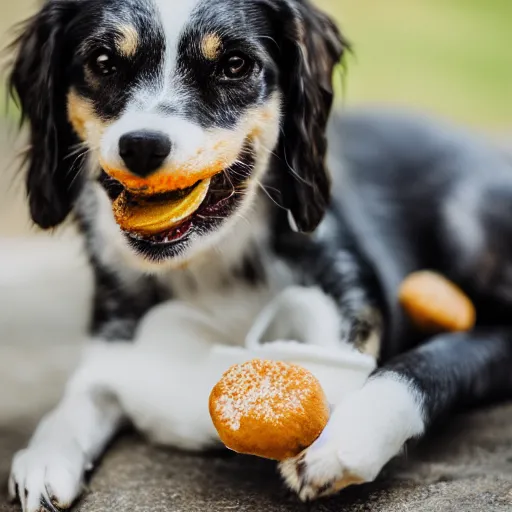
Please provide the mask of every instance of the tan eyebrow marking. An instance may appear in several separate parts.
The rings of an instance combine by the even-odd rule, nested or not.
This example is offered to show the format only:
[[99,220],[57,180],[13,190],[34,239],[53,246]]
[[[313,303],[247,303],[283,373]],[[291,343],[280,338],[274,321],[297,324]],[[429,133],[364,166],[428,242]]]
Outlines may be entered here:
[[119,52],[123,55],[127,57],[131,57],[136,53],[139,42],[139,35],[135,28],[131,25],[122,25],[118,30],[120,36],[116,42],[116,46]]
[[208,60],[214,60],[218,58],[220,54],[222,43],[220,36],[214,33],[211,33],[204,36],[201,42],[201,51],[204,57]]

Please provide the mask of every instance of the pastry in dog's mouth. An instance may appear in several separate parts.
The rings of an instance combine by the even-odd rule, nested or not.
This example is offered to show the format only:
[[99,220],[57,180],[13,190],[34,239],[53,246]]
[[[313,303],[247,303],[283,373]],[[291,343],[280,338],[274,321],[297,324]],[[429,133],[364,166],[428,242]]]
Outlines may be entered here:
[[189,188],[179,189],[159,194],[146,195],[136,194],[125,189],[115,200],[112,206],[115,219],[119,226],[126,232],[143,237],[152,236],[174,229],[184,222],[198,210],[208,194],[211,177],[197,182]]

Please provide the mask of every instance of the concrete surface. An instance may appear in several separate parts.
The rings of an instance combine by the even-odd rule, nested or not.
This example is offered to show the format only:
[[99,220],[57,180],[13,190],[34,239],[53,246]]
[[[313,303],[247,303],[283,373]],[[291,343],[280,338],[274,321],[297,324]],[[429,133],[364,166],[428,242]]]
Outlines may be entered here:
[[[443,431],[413,449],[404,457],[394,462],[376,483],[345,491],[341,496],[309,505],[302,505],[282,487],[273,463],[222,453],[197,456],[151,447],[133,433],[126,433],[117,440],[92,477],[88,490],[77,506],[78,512],[122,511],[139,512],[166,511],[201,512],[207,511],[332,512],[346,510],[357,512],[495,512],[512,511],[512,403],[458,416],[444,426]],[[26,239],[0,239],[0,482],[6,482],[12,453],[24,446],[39,418],[59,397],[66,377],[78,360],[88,308],[90,290],[89,271],[84,261],[80,259],[80,241],[64,236],[49,241],[44,238]],[[7,504],[4,484],[0,493],[0,512],[15,512],[18,508]]]

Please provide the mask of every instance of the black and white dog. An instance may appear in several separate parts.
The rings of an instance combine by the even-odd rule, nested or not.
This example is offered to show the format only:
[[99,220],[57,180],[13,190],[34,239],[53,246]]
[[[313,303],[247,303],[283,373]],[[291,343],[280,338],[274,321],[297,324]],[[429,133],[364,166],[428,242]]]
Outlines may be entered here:
[[[27,185],[32,220],[43,228],[54,228],[73,213],[83,233],[96,281],[91,349],[69,383],[61,402],[41,423],[28,446],[14,457],[9,485],[12,497],[19,496],[24,512],[70,507],[82,490],[84,477],[126,418],[156,441],[187,449],[204,449],[218,442],[207,412],[207,394],[194,399],[200,375],[189,380],[172,361],[201,337],[201,321],[214,324],[217,343],[241,344],[258,313],[277,297],[286,305],[279,319],[296,341],[320,345],[333,344],[372,355],[380,364],[362,388],[334,406],[331,420],[319,443],[279,467],[287,484],[305,500],[331,494],[348,484],[373,480],[409,439],[422,436],[432,423],[456,407],[512,395],[512,246],[512,164],[478,138],[432,121],[389,112],[362,112],[330,117],[333,72],[347,44],[328,17],[304,0],[47,0],[39,13],[26,24],[18,41],[11,82],[31,131]],[[409,272],[424,268],[437,269],[461,285],[477,304],[478,327],[471,332],[424,339],[409,324],[396,303],[397,287]],[[156,233],[119,228],[113,207],[122,195],[126,205],[133,199],[135,182],[144,188],[149,209],[184,203],[201,190],[201,203]],[[170,307],[167,344],[131,343],[141,320],[165,302]],[[153,185],[159,180],[180,184],[161,195]]]

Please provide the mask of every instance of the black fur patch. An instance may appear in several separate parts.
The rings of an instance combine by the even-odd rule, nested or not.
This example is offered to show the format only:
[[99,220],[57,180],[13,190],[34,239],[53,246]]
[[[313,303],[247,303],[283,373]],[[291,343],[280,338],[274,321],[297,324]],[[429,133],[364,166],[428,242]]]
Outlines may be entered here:
[[[149,2],[139,1],[119,2],[119,0],[82,0],[79,12],[67,29],[68,38],[65,42],[74,52],[70,70],[69,86],[75,87],[80,94],[92,100],[97,115],[104,120],[111,120],[118,117],[128,102],[134,89],[146,86],[151,87],[154,82],[161,78],[165,51],[165,38],[153,8]],[[132,26],[138,35],[138,42],[134,55],[124,56],[116,49],[116,41],[120,38],[122,27],[127,25]],[[95,58],[105,50],[111,55],[116,69],[115,74],[104,76],[95,74],[91,69]]]
[[425,344],[407,353],[397,356],[376,372],[375,376],[384,375],[389,372],[402,377],[418,392],[418,400],[422,407],[424,421],[429,425],[449,413],[461,408],[511,396],[512,390],[512,329],[479,329],[469,333],[445,334],[437,336]]
[[[106,266],[99,260],[96,250],[95,232],[86,212],[81,212],[77,219],[78,226],[84,235],[91,265],[93,270],[94,286],[93,308],[90,323],[90,334],[106,341],[131,341],[140,320],[150,309],[161,302],[170,298],[170,292],[159,285],[156,279],[151,276],[140,276],[133,284],[125,281],[118,269]],[[92,203],[91,208],[96,207]]]
[[[187,95],[190,99],[184,107],[186,115],[204,127],[215,126],[231,128],[238,122],[247,109],[264,103],[277,88],[278,69],[268,50],[268,45],[274,35],[262,9],[245,1],[221,0],[200,3],[179,43],[177,72],[185,84]],[[246,77],[239,80],[223,80],[223,68],[226,64],[226,59],[234,54],[243,56],[252,66]],[[221,42],[219,56],[213,60],[205,59],[200,48],[201,42],[207,34],[217,34]]]
[[92,259],[95,282],[95,290],[93,314],[90,331],[92,335],[106,341],[131,341],[140,320],[149,310],[163,300],[168,297],[153,278],[149,277],[141,278],[137,285],[136,289],[130,289],[111,271],[102,267],[98,262]]
[[274,249],[277,255],[282,258],[295,270],[300,284],[304,286],[318,286],[329,296],[333,298],[338,306],[344,325],[349,327],[340,334],[341,338],[364,349],[364,344],[373,332],[381,333],[383,328],[381,316],[379,312],[383,311],[381,291],[373,270],[360,252],[351,233],[343,223],[343,219],[330,212],[326,221],[337,227],[335,231],[327,230],[326,234],[310,235],[292,232],[289,227],[285,215],[281,216],[274,239]]
[[253,250],[248,252],[244,257],[239,267],[235,272],[236,275],[244,280],[248,283],[255,286],[266,283],[266,276],[265,269],[261,261],[257,248],[253,247]]

